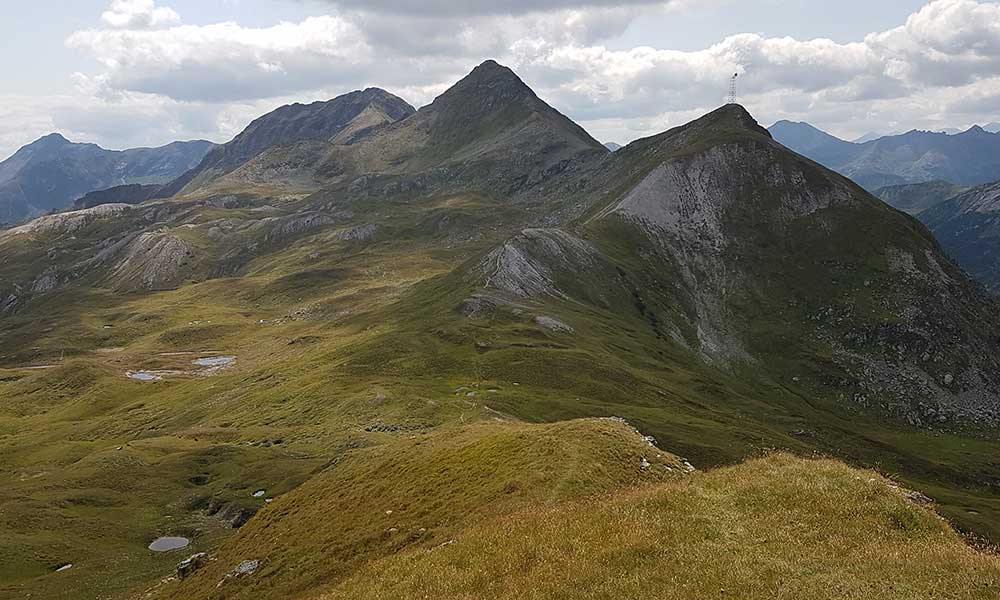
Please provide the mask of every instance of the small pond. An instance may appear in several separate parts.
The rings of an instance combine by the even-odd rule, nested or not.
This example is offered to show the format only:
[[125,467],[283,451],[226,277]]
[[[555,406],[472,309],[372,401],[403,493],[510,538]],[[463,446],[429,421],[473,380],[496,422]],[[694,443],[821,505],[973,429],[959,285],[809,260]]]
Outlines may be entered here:
[[141,381],[147,382],[159,380],[161,378],[157,375],[149,372],[128,372],[127,375],[130,378]]
[[208,367],[224,367],[229,366],[235,362],[236,358],[231,356],[218,356],[216,357],[210,357],[198,359],[192,362],[197,366]]
[[182,537],[160,537],[153,541],[148,547],[151,550],[155,552],[165,552],[183,548],[189,545],[189,539]]

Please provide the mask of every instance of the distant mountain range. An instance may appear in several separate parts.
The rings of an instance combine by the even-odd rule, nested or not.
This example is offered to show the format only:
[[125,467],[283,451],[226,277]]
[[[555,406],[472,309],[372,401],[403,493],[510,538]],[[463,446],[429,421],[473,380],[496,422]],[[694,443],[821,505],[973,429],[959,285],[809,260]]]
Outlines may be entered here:
[[968,189],[945,181],[937,180],[922,183],[887,186],[876,190],[873,194],[891,206],[915,216],[932,207]]
[[954,135],[913,130],[904,134],[882,137],[861,143],[842,140],[807,123],[779,121],[770,128],[771,133],[779,142],[793,150],[849,177],[862,186],[873,191],[886,186],[942,180],[965,186],[979,185],[1000,179],[1000,133],[992,133],[979,125]]
[[969,189],[961,188],[942,182],[930,182],[880,190],[879,195],[888,202],[899,208],[917,208],[909,212],[916,215],[930,230],[948,254],[952,256],[967,272],[994,292],[1000,291],[1000,181]]
[[968,273],[993,292],[1000,292],[1000,181],[971,188],[956,185],[943,181],[932,181],[926,183],[891,186],[880,189],[874,194],[890,205],[915,216],[926,225],[947,253]]
[[50,134],[22,148],[0,164],[0,222],[13,223],[54,210],[66,208],[82,196],[93,191],[124,184],[161,184],[171,181],[197,164],[215,144],[205,141],[177,142],[158,148],[142,148],[119,151],[107,150],[94,144],[70,142],[60,134]]

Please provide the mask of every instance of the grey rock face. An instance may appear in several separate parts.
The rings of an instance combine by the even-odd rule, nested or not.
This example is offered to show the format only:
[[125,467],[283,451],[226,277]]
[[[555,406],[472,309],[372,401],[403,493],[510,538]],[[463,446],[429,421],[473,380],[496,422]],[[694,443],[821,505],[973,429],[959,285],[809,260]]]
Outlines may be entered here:
[[204,566],[208,561],[208,554],[203,552],[193,555],[180,562],[176,568],[176,574],[179,579],[185,579]]
[[122,287],[137,289],[161,289],[177,285],[183,278],[185,263],[193,258],[193,248],[186,242],[172,235],[147,232],[139,235],[128,245],[123,258],[114,269],[113,279]]
[[257,571],[260,565],[260,560],[250,559],[252,560],[242,560],[229,574],[230,577],[242,577],[251,575]]
[[540,315],[535,318],[535,323],[545,328],[555,332],[560,332],[571,333],[575,330],[570,326],[560,320],[550,316]]
[[373,237],[379,229],[378,225],[370,224],[364,224],[334,233],[331,238],[342,241],[360,241],[369,239]]
[[591,263],[597,252],[590,244],[564,231],[556,229],[528,229],[490,253],[480,262],[479,269],[486,288],[494,288],[525,298],[532,298],[545,296],[566,297],[554,281],[555,273],[561,270],[573,270]]
[[10,229],[0,233],[0,239],[32,234],[40,235],[47,234],[71,234],[97,221],[113,219],[122,215],[131,210],[132,206],[124,204],[105,204],[92,208],[44,216],[18,227]]

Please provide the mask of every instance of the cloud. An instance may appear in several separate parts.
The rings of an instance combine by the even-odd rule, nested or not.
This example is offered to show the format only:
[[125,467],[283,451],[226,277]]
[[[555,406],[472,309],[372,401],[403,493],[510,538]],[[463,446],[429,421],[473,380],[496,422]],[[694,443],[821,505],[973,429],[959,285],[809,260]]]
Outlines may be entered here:
[[[515,69],[539,95],[602,138],[623,141],[679,124],[723,102],[730,73],[740,71],[739,97],[763,123],[780,118],[806,119],[847,137],[885,128],[963,126],[993,120],[1000,101],[1000,3],[971,0],[932,0],[897,27],[848,43],[747,33],[729,36],[703,48],[685,51],[648,47],[622,48],[611,44],[637,19],[664,10],[680,11],[692,0],[669,2],[552,1],[444,2],[403,3],[386,0],[339,0],[329,2],[330,14],[264,27],[249,27],[230,22],[205,25],[180,24],[176,11],[148,0],[118,1],[105,14],[103,27],[73,33],[66,44],[97,59],[100,69],[78,77],[81,98],[59,110],[41,106],[49,120],[114,141],[114,127],[101,127],[102,121],[121,123],[121,142],[145,139],[132,123],[148,127],[157,135],[194,135],[219,139],[246,123],[252,115],[285,100],[322,100],[366,85],[384,87],[416,104],[426,103],[484,58],[495,58]],[[426,10],[418,17],[412,15],[417,6]]]
[[868,35],[864,43],[885,62],[885,75],[906,82],[913,86],[955,86],[964,85],[982,77],[1000,73],[1000,4],[961,0],[936,0],[909,17],[903,26],[885,32]]
[[180,15],[170,7],[158,7],[153,0],[114,0],[108,10],[103,13],[101,18],[102,22],[113,28],[124,29],[139,29],[159,27],[180,24]]
[[485,58],[510,56],[510,49],[522,39],[541,39],[562,45],[587,44],[621,33],[642,11],[634,7],[549,12],[527,17],[508,16],[434,19],[352,12],[310,17],[298,23],[283,22],[269,27],[246,27],[230,22],[200,26],[182,25],[166,28],[103,28],[75,32],[66,40],[67,46],[94,56],[104,68],[101,74],[113,88],[162,95],[178,100],[219,102],[258,99],[334,85],[345,87],[372,85],[404,87],[435,84],[460,75],[462,71]]
[[[412,18],[395,14],[372,14],[372,10],[390,10],[388,1],[357,12],[342,12],[269,27],[251,28],[229,23],[200,26],[184,25],[161,29],[103,29],[75,32],[66,43],[97,58],[106,70],[102,74],[112,87],[188,101],[228,101],[256,99],[331,85],[377,84],[410,86],[438,83],[462,66],[493,56],[533,75],[540,84],[577,99],[580,106],[601,104],[605,111],[645,112],[649,103],[664,103],[681,111],[719,97],[720,82],[735,69],[746,76],[740,81],[746,95],[782,90],[842,101],[871,100],[897,97],[927,86],[959,87],[1000,72],[1000,5],[966,0],[935,0],[910,17],[904,25],[849,44],[824,39],[802,40],[749,33],[730,36],[703,50],[681,51],[643,47],[609,51],[598,40],[619,35],[645,8],[635,6],[563,10],[569,0],[537,4],[545,13],[516,16],[507,15],[454,19]],[[515,12],[530,6],[517,1],[499,5],[504,11]],[[458,9],[483,12],[487,3],[465,2]],[[159,10],[149,1],[131,0],[149,11]],[[338,5],[348,8],[355,3],[341,0]],[[410,10],[393,2],[399,13]]]
[[655,6],[692,4],[694,0],[441,0],[325,0],[330,4],[343,9],[381,14],[404,15],[408,17],[426,18],[484,16],[510,16],[569,10],[577,10],[599,8],[618,8],[626,6]]
[[268,28],[245,28],[233,23],[193,26],[187,25],[155,30],[91,30],[74,33],[66,42],[70,47],[92,53],[106,69],[102,75],[110,86],[123,90],[162,95],[176,100],[220,102],[263,98],[335,84],[353,84],[362,80],[367,68],[371,66],[370,51],[360,31],[350,23],[334,16],[311,17],[299,23],[282,23]]

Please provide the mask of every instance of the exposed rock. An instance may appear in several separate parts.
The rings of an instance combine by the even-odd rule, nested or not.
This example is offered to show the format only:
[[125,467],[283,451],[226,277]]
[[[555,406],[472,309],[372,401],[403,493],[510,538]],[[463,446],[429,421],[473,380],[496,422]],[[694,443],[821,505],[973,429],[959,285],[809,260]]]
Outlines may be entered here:
[[0,294],[0,313],[5,313],[10,311],[14,309],[17,304],[18,300],[18,296],[12,293],[4,297]]
[[43,293],[51,290],[58,286],[59,282],[55,274],[51,271],[48,271],[35,280],[35,281],[31,286],[31,291],[35,293]]
[[181,283],[187,270],[183,268],[193,258],[193,249],[190,244],[179,238],[169,234],[147,232],[141,234],[130,243],[125,251],[125,255],[115,267],[113,278],[120,287],[154,290],[172,287]]
[[184,579],[186,578],[202,567],[208,562],[208,554],[203,552],[197,553],[185,559],[178,564],[176,568],[176,574],[179,579]]
[[255,559],[241,561],[234,569],[229,572],[228,576],[233,577],[240,577],[252,575],[254,573],[260,568],[260,561]]
[[519,315],[530,309],[529,304],[513,301],[494,291],[485,291],[475,294],[463,300],[457,309],[465,316],[473,319],[491,317],[500,309],[504,309],[515,315]]
[[920,504],[933,504],[934,500],[928,496],[920,492],[911,490],[904,490],[903,493],[904,497],[911,501]]
[[556,318],[542,315],[541,315],[534,318],[535,323],[552,331],[561,332],[572,333],[575,329]]
[[378,225],[370,224],[356,226],[345,230],[338,231],[331,235],[331,239],[343,241],[360,241],[367,240],[373,237],[379,229]]
[[330,215],[317,213],[307,213],[262,219],[259,226],[269,228],[264,240],[271,242],[277,241],[293,237],[310,230],[334,224],[338,221],[336,217]]
[[565,297],[564,293],[556,286],[555,277],[561,271],[575,272],[591,263],[598,253],[589,243],[559,229],[527,229],[487,255],[480,263],[479,270],[484,280],[484,287],[497,289],[526,298],[537,298],[546,296]]
[[234,503],[231,503],[224,506],[216,515],[232,529],[238,529],[248,522],[254,515],[257,511],[257,508],[240,506]]
[[67,234],[76,232],[97,221],[119,217],[134,208],[128,204],[105,204],[96,207],[82,210],[61,213],[40,217],[24,225],[0,232],[0,239],[6,237],[33,234],[37,235],[46,234]]
[[230,142],[211,151],[198,166],[171,183],[160,192],[160,197],[170,197],[182,191],[188,193],[206,186],[215,179],[233,172],[253,159],[279,147],[293,147],[296,143],[319,144],[326,143],[342,134],[341,143],[350,141],[376,126],[405,118],[413,113],[414,109],[404,101],[380,89],[371,88],[363,91],[352,92],[325,102],[316,102],[308,105],[294,104],[281,107],[255,120]]

